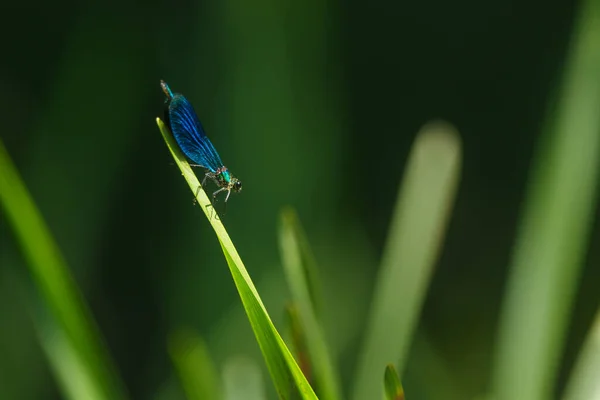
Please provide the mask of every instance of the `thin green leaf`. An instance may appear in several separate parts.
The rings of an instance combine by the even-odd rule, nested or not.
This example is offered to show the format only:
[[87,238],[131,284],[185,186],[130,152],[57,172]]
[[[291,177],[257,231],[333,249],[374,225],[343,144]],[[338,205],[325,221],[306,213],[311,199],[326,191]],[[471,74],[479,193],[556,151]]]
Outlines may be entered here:
[[[22,250],[33,278],[57,326],[57,332],[49,336],[41,329],[39,333],[42,339],[56,338],[55,342],[42,343],[49,357],[64,357],[78,366],[78,376],[86,378],[76,385],[62,386],[65,396],[74,396],[86,393],[90,398],[116,400],[126,398],[125,391],[102,343],[96,326],[60,252],[50,232],[18,173],[11,161],[2,142],[0,140],[0,201]],[[65,383],[60,370],[68,364],[52,360],[59,382]],[[70,397],[77,400],[83,397]]]
[[388,364],[385,369],[384,380],[385,391],[387,400],[405,400],[403,388],[399,379],[398,374],[393,364]]
[[583,400],[600,399],[600,311],[596,316],[594,324],[582,348],[568,384],[564,400]]
[[196,195],[196,200],[206,215],[218,238],[243,305],[264,357],[276,389],[281,399],[289,399],[296,391],[300,394],[302,399],[313,399],[317,398],[272,322],[262,301],[246,269],[222,223],[211,204],[209,199],[182,153],[172,137],[168,129],[161,120],[157,118],[158,126],[168,147],[190,188]]
[[317,262],[302,226],[298,218],[296,211],[291,207],[286,207],[281,211],[280,230],[280,238],[284,229],[289,230],[289,234],[293,235],[294,242],[297,247],[300,254],[304,285],[306,286],[306,290],[314,312],[317,319],[320,318],[321,306],[321,298],[322,294]]
[[263,382],[260,368],[252,359],[238,356],[227,360],[223,369],[223,379],[225,386],[225,400],[266,400],[267,398]]
[[[303,261],[299,236],[301,230],[296,213],[289,207],[282,212],[279,233],[280,250],[282,255],[283,264],[287,279],[298,313],[301,325],[306,336],[306,343],[310,361],[310,365],[320,397],[325,400],[335,400],[340,398],[340,393],[338,381],[320,323],[317,317],[311,295],[311,288],[316,287],[316,270],[313,263],[310,267]],[[308,281],[308,276],[312,276],[312,284]],[[306,245],[305,252],[309,251]],[[308,269],[312,267],[312,272]]]
[[291,337],[291,342],[292,352],[296,355],[297,361],[304,375],[309,382],[309,383],[313,383],[311,365],[306,338],[306,334],[299,315],[298,307],[293,304],[287,304],[285,309],[288,325],[289,333]]
[[84,367],[85,362],[73,348],[62,331],[55,324],[40,317],[34,317],[33,319],[36,331],[42,348],[49,362],[52,371],[64,396],[70,399],[82,399],[99,400],[107,398],[102,393],[98,391],[92,377],[89,373],[89,369]]
[[172,360],[175,365],[184,390],[189,400],[221,399],[220,384],[218,375],[205,343],[200,336],[191,331],[187,331],[181,330],[171,336],[169,343],[169,350]]
[[396,360],[399,374],[403,372],[407,354],[429,283],[445,234],[454,199],[460,171],[461,147],[458,133],[448,124],[436,122],[425,125],[418,134],[412,149],[395,209],[381,266],[377,279],[369,319],[365,341],[358,363],[355,388],[352,398],[358,400],[370,400],[382,396],[380,370],[391,360]]
[[600,163],[600,5],[598,1],[587,0],[582,3],[571,44],[557,104],[548,120],[536,155],[511,266],[506,295],[502,309],[493,378],[493,390],[495,400],[516,399],[541,400],[555,397],[553,391],[565,336],[571,316],[570,311],[588,241],[596,203],[598,178]]

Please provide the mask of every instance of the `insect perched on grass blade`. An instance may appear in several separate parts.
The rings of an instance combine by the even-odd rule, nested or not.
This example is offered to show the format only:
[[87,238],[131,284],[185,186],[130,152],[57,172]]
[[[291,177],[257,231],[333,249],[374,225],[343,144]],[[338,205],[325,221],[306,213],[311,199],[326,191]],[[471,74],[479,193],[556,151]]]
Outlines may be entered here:
[[223,165],[219,155],[207,136],[191,104],[183,95],[172,92],[166,82],[161,81],[161,86],[166,96],[165,120],[183,153],[194,162],[191,166],[205,168],[207,171],[202,182],[203,188],[207,178],[213,180],[219,189],[213,193],[213,200],[221,192],[228,191],[224,202],[227,202],[232,190],[239,193],[242,189],[242,183],[229,172],[228,168]]

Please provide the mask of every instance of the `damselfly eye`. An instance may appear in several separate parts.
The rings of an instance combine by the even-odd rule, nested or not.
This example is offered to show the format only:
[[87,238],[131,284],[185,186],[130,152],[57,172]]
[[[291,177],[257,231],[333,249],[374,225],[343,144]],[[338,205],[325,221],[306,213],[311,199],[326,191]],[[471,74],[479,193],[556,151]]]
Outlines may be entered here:
[[237,192],[241,191],[242,189],[242,185],[241,181],[237,180],[236,180],[233,185],[233,190]]

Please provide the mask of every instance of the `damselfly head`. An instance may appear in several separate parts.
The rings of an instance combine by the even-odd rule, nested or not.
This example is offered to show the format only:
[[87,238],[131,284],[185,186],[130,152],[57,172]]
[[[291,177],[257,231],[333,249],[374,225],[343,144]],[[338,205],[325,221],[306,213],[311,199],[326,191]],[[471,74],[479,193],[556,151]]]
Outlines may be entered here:
[[241,181],[236,178],[232,177],[231,182],[230,184],[233,191],[236,192],[240,192],[242,189],[242,185]]

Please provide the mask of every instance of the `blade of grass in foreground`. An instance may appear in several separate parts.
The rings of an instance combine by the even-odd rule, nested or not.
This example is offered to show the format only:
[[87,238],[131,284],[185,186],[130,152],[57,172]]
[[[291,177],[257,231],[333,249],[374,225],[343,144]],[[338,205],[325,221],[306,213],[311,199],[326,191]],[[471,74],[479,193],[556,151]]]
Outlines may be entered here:
[[[34,317],[41,339],[49,339],[43,345],[47,355],[67,358],[78,366],[77,375],[82,379],[76,384],[70,383],[62,388],[66,396],[85,396],[72,398],[76,399],[85,398],[116,400],[126,398],[125,391],[111,363],[92,318],[62,256],[34,202],[11,161],[2,142],[0,140],[0,201],[22,250],[34,280],[57,326],[56,334],[48,336],[48,332],[42,330],[43,324]],[[67,363],[55,360],[51,360],[60,383],[65,383],[62,373]]]
[[495,400],[521,399],[536,400],[554,398],[555,378],[568,326],[573,298],[589,238],[596,203],[600,150],[600,2],[593,0],[582,1],[565,66],[565,72],[555,111],[547,121],[534,162],[526,201],[521,220],[500,320],[499,332],[492,381]]
[[568,384],[564,400],[600,400],[600,312],[598,312],[594,323],[582,348]]
[[192,331],[182,330],[175,333],[170,337],[169,344],[169,352],[178,372],[181,383],[188,400],[199,400],[210,399],[218,400],[222,398],[220,390],[220,383],[218,375],[205,343],[200,336]]
[[356,400],[370,400],[382,397],[381,372],[389,362],[396,363],[398,372],[402,376],[406,357],[433,269],[445,235],[447,225],[453,204],[460,171],[461,147],[458,133],[446,123],[434,122],[425,125],[417,136],[410,155],[391,224],[388,238],[374,292],[364,345],[358,361],[355,389],[352,398]]
[[157,124],[168,147],[190,188],[196,194],[196,199],[203,210],[215,232],[221,246],[250,323],[262,352],[278,394],[283,399],[290,399],[297,391],[303,399],[316,399],[316,396],[275,327],[246,269],[222,223],[217,217],[208,197],[202,189],[198,190],[201,186],[187,161],[180,151],[168,129],[158,117]]
[[279,233],[279,241],[285,273],[305,335],[309,356],[311,371],[313,371],[314,381],[319,393],[320,398],[324,400],[336,400],[340,398],[340,393],[338,381],[320,323],[316,314],[312,296],[318,294],[311,290],[311,284],[308,279],[316,280],[315,271],[311,271],[301,255],[300,235],[301,229],[297,216],[292,209],[288,208],[282,212]]
[[398,374],[393,364],[388,364],[385,369],[384,378],[384,382],[386,397],[387,400],[405,400],[403,388],[399,379]]

